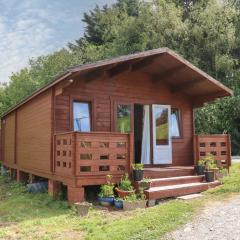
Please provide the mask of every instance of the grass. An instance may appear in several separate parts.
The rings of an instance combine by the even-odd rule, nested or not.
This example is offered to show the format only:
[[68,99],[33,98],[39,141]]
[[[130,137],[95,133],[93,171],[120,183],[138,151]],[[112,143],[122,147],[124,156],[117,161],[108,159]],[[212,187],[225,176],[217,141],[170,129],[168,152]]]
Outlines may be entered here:
[[0,177],[0,239],[41,239],[45,240],[56,239],[83,239],[90,240],[113,239],[119,240],[130,239],[144,239],[148,240],[153,239],[159,239],[166,233],[180,226],[191,219],[199,208],[210,201],[220,198],[226,197],[234,193],[240,193],[240,164],[236,164],[232,167],[230,176],[224,179],[224,184],[217,188],[210,190],[199,200],[186,201],[172,200],[151,208],[129,212],[108,212],[96,210],[92,210],[88,217],[82,218],[76,216],[75,211],[66,202],[54,200],[46,194],[30,194],[26,192],[25,187],[15,182],[10,181],[6,181],[6,178]]

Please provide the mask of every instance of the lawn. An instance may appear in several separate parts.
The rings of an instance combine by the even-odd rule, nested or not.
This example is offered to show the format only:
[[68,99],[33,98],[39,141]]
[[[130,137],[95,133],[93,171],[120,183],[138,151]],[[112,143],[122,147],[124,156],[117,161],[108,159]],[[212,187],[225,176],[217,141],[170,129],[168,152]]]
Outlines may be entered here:
[[8,181],[4,178],[0,176],[0,239],[91,239],[113,239],[117,240],[132,239],[159,239],[167,232],[172,230],[190,220],[191,218],[198,209],[209,201],[228,196],[234,193],[240,193],[240,164],[236,164],[232,167],[230,176],[224,179],[224,184],[217,188],[209,191],[199,200],[186,201],[176,200],[168,201],[152,208],[128,212],[109,212],[97,210],[92,210],[88,217],[83,218],[77,217],[73,208],[69,207],[66,202],[53,200],[46,194],[36,194],[38,195],[29,194],[25,191],[25,187],[15,182]]

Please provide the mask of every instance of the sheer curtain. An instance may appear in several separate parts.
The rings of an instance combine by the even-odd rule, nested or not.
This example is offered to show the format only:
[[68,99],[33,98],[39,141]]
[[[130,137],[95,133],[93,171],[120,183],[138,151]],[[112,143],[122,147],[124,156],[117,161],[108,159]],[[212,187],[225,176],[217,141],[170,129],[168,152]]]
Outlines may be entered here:
[[150,164],[150,122],[149,107],[148,105],[144,105],[143,111],[144,109],[143,126],[142,142],[141,157],[141,163],[146,164]]

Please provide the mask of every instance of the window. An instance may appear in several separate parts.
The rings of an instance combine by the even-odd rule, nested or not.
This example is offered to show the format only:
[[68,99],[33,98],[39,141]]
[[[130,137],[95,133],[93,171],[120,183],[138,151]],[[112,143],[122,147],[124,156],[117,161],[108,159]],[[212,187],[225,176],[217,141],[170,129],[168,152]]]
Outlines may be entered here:
[[89,103],[81,102],[74,102],[73,105],[73,118],[74,124],[73,122],[74,127],[74,131],[87,132],[91,131],[91,127],[90,110],[90,105]]
[[181,136],[180,125],[180,113],[179,109],[174,108],[172,109],[171,110],[171,136],[174,138],[179,138]]
[[127,133],[131,131],[131,105],[127,105],[119,104],[117,106],[117,131],[123,133]]
[[161,107],[157,107],[154,112],[155,129],[156,145],[168,145],[169,143],[169,126],[168,121],[169,123],[168,112],[168,108]]

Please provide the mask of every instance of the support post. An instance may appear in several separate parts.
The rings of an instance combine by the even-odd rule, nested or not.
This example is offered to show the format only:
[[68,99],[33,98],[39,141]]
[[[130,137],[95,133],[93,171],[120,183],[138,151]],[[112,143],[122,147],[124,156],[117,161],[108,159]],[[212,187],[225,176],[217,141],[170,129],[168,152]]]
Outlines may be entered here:
[[48,194],[54,198],[57,198],[59,196],[61,189],[61,182],[56,181],[49,179],[48,182]]
[[84,193],[84,187],[78,187],[68,186],[68,202],[70,203],[83,202],[85,200]]

